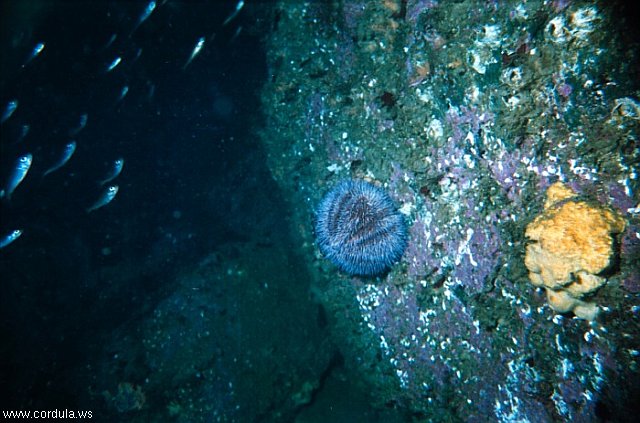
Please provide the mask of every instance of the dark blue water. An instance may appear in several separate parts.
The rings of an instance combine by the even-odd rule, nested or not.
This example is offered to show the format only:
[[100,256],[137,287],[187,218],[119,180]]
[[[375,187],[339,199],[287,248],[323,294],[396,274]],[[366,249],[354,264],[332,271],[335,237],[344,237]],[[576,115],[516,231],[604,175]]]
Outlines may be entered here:
[[[34,163],[11,197],[0,201],[0,236],[19,228],[23,235],[0,251],[1,296],[0,315],[2,407],[8,409],[48,409],[78,406],[89,395],[96,406],[105,408],[100,390],[92,398],[90,376],[78,374],[78,366],[98,366],[99,357],[114,357],[100,345],[119,325],[143,317],[167,292],[166,285],[179,269],[224,245],[258,239],[267,244],[280,235],[274,231],[278,198],[265,166],[263,152],[251,132],[260,122],[259,89],[267,74],[254,14],[247,8],[224,27],[222,23],[235,9],[237,2],[158,2],[150,15],[141,22],[148,1],[69,1],[1,2],[0,108],[17,99],[18,109],[0,126],[0,181],[5,188],[14,170],[17,158],[30,153]],[[120,187],[113,201],[87,214],[106,187],[98,182],[107,177],[117,158],[125,159],[122,172],[110,183]],[[65,144],[73,140],[78,147],[67,163],[47,176],[42,175],[58,161]],[[45,48],[35,56],[32,49],[41,42]],[[195,55],[193,51],[201,37],[206,41]]]

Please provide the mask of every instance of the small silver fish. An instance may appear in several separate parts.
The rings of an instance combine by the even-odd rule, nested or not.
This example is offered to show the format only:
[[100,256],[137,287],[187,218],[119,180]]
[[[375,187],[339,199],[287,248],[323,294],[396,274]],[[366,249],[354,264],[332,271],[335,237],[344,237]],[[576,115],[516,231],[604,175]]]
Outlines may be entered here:
[[123,100],[127,94],[129,90],[129,88],[126,84],[121,90],[119,96],[117,100],[117,102],[119,102]]
[[86,127],[88,120],[88,115],[89,114],[85,113],[80,116],[78,126],[69,130],[69,136],[74,137],[81,131]]
[[28,134],[30,130],[30,125],[26,124],[24,125],[22,125],[20,133],[16,142],[17,143],[22,142],[24,139]]
[[197,42],[189,58],[183,67],[183,70],[187,68],[187,67],[192,61],[201,51],[204,45],[205,41],[205,37],[200,37]]
[[44,172],[43,177],[59,169],[67,163],[74,153],[76,149],[76,141],[71,141],[65,145],[63,152],[59,160],[50,168]]
[[111,71],[120,64],[122,60],[120,56],[118,56],[109,64],[106,70],[106,72],[110,72]]
[[136,52],[136,54],[132,60],[132,62],[135,62],[140,58],[143,51],[143,49],[142,48],[138,48]]
[[133,35],[133,34],[144,21],[146,21],[155,9],[156,7],[156,3],[155,1],[151,1],[145,8],[131,32],[129,36]]
[[35,46],[30,54],[27,58],[22,67],[24,67],[28,64],[34,59],[43,51],[45,47],[45,43],[44,42],[40,42],[35,45]]
[[111,36],[103,48],[106,49],[110,47],[117,38],[117,34],[115,33],[111,35]]
[[235,9],[225,20],[221,26],[225,26],[235,18],[244,6],[244,0],[240,0],[237,4]]
[[141,23],[145,21],[151,14],[155,9],[156,7],[156,2],[154,1],[150,1],[150,2],[145,9],[139,19],[139,23]]
[[10,177],[6,187],[4,191],[4,196],[10,199],[13,192],[26,176],[26,175],[30,168],[32,163],[32,155],[28,153],[24,155],[19,158],[13,171]]
[[3,123],[11,117],[17,108],[19,103],[18,104],[18,100],[13,99],[15,100],[10,100],[7,104],[1,118],[0,119],[0,124]]
[[156,89],[156,85],[149,81],[147,81],[148,92],[147,97],[148,100],[152,100],[154,97],[154,96]]
[[22,235],[23,231],[19,229],[16,229],[1,238],[0,239],[0,249],[6,247]]
[[230,37],[229,43],[233,43],[239,36],[243,28],[242,26],[239,26],[236,30],[231,38]]
[[104,185],[109,182],[116,178],[121,172],[123,168],[124,163],[124,159],[123,158],[119,158],[114,161],[113,167],[109,174],[108,174],[106,178],[100,181],[100,185]]
[[110,185],[106,189],[98,199],[95,203],[86,209],[87,213],[91,212],[106,205],[112,201],[115,197],[119,189],[118,185]]

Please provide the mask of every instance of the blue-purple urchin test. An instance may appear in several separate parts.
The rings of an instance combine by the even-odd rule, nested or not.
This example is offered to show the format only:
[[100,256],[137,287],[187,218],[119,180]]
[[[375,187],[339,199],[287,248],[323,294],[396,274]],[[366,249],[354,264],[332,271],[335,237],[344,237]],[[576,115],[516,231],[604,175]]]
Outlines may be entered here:
[[345,272],[352,275],[371,276],[380,274],[387,270],[402,257],[407,243],[407,231],[404,219],[387,193],[382,189],[362,180],[346,180],[339,183],[324,196],[317,210],[316,235],[318,246],[323,255]]

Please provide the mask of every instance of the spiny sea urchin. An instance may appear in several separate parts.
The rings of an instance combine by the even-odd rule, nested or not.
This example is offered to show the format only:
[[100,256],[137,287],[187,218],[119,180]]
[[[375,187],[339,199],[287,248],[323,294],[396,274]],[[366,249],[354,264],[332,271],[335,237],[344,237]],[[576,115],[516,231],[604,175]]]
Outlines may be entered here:
[[373,276],[384,272],[400,259],[405,249],[407,241],[405,220],[398,211],[389,195],[382,189],[362,180],[346,180],[339,183],[327,193],[320,203],[317,211],[316,230],[317,243],[324,256],[344,271],[352,275]]

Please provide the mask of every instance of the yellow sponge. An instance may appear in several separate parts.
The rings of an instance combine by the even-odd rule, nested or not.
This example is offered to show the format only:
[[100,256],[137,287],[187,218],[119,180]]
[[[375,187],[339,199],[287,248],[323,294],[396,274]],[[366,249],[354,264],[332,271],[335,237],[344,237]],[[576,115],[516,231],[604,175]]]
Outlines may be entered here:
[[572,311],[578,317],[593,321],[599,311],[596,305],[584,300],[583,297],[594,292],[607,281],[599,274],[612,264],[614,239],[612,235],[621,233],[625,227],[625,220],[613,211],[601,206],[596,206],[577,200],[573,191],[558,181],[548,189],[543,213],[527,226],[525,235],[533,242],[527,246],[525,261],[531,282],[546,289],[550,307],[561,313]]

